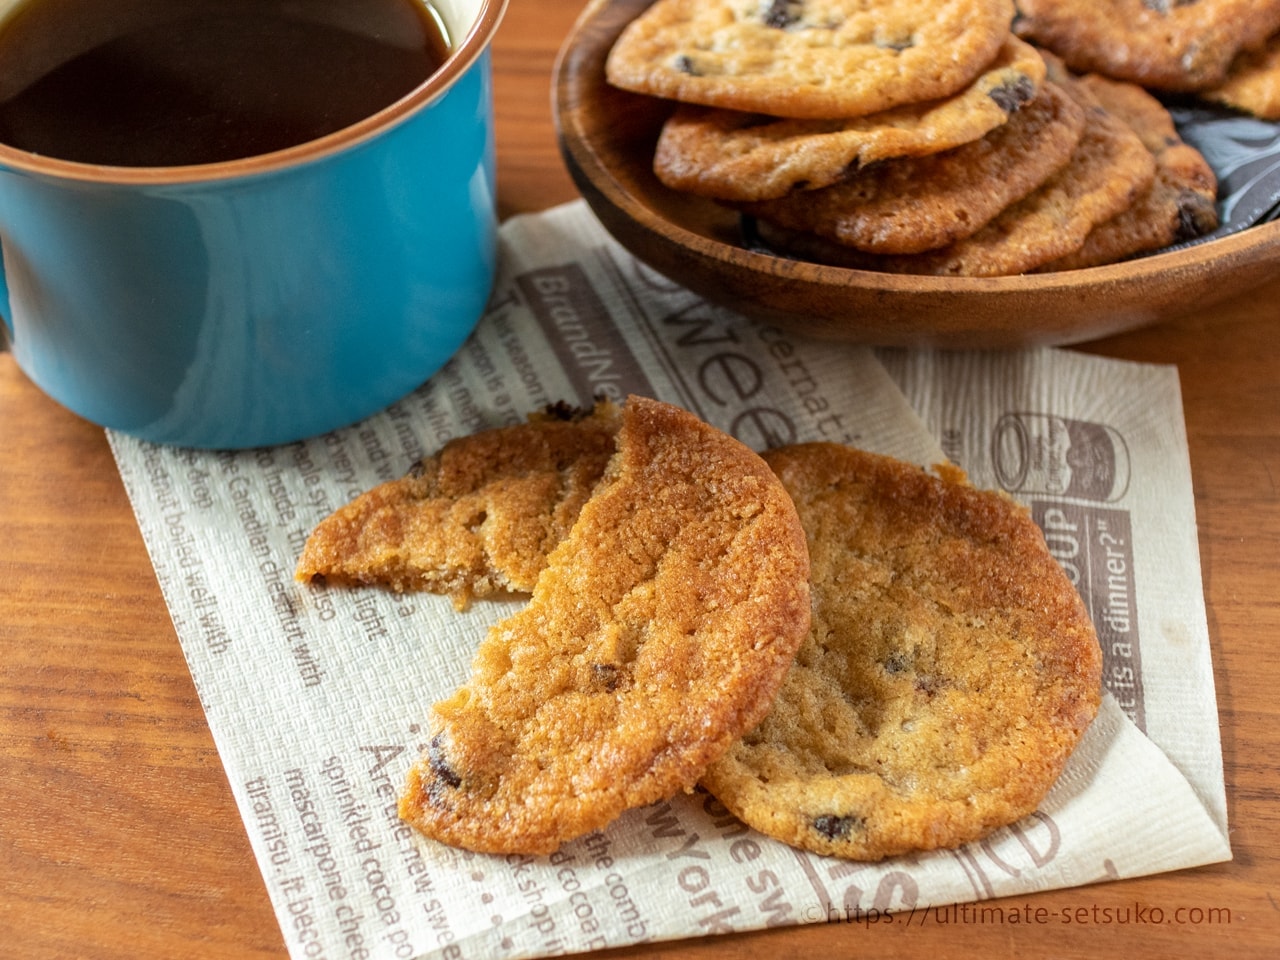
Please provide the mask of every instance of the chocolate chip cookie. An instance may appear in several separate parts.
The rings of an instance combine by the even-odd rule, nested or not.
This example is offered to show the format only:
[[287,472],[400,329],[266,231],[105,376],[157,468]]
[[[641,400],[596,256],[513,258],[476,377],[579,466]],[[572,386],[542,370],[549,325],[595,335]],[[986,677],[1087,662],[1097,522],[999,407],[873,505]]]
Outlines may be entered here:
[[1014,11],[1012,0],[659,0],[623,30],[606,60],[608,81],[625,90],[687,102],[782,117],[819,118],[861,116],[905,104],[951,96],[971,82],[994,57],[1008,34]]
[[1280,29],[1280,0],[1017,0],[1018,14],[1014,27],[1017,34],[1055,52],[1077,73],[1095,72],[1152,88],[1174,91],[1194,91],[1221,84],[1238,53],[1259,48]]
[[702,784],[744,822],[770,836],[820,854],[864,860],[963,844],[1032,813],[1056,780],[1100,703],[1101,653],[1087,611],[1025,509],[1000,494],[976,490],[951,472],[939,477],[898,461],[831,444],[806,444],[765,454],[795,502],[806,530],[812,559],[813,623],[769,715],[708,769]]
[[1240,55],[1232,64],[1226,77],[1220,85],[1201,91],[1200,96],[1268,120],[1280,120],[1280,35],[1274,35],[1263,48]]
[[664,125],[655,150],[654,169],[659,179],[670,188],[729,201],[756,201],[782,197],[794,191],[822,188],[885,159],[934,154],[977,140],[1002,125],[1037,94],[1045,77],[1045,61],[1031,46],[1009,36],[996,57],[975,81],[953,97],[906,105],[864,117],[817,120],[782,119],[737,111],[686,105],[679,106]]

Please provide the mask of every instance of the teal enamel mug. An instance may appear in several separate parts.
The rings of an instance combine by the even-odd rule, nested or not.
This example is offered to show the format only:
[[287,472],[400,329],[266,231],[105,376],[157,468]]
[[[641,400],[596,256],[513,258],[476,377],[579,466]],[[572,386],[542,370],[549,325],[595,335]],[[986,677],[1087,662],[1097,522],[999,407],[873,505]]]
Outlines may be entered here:
[[[242,158],[161,166],[130,166],[63,159],[0,142],[0,332],[23,372],[49,396],[91,422],[156,443],[207,448],[243,448],[291,442],[357,422],[413,390],[443,365],[473,331],[492,289],[497,246],[490,46],[507,0],[431,0],[450,40],[444,63],[409,92],[364,118],[312,140]],[[328,83],[356,83],[334,62]]]

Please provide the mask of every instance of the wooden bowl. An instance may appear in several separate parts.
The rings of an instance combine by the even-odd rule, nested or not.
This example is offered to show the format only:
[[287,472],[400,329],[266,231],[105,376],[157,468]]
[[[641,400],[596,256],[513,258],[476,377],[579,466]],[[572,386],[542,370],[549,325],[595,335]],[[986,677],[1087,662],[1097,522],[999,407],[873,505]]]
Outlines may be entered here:
[[716,303],[792,332],[819,338],[891,346],[930,346],[971,349],[1060,345],[1094,339],[1201,309],[1269,279],[1280,263],[1280,222],[1256,226],[1231,236],[1118,264],[1072,271],[1000,278],[945,278],[896,275],[818,265],[760,253],[743,247],[738,214],[710,201],[669,190],[656,179],[651,166],[656,137],[673,106],[668,102],[615,89],[605,81],[604,60],[623,27],[649,5],[652,0],[592,0],[568,35],[555,66],[554,108],[561,153],[579,190],[604,227],[637,258],[674,281]]

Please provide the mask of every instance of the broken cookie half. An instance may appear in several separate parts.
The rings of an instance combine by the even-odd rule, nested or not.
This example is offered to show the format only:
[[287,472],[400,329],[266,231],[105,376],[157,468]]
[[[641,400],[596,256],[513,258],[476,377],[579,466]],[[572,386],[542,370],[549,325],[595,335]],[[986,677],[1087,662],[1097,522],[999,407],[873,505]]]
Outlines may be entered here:
[[322,521],[309,537],[296,569],[297,579],[352,585],[379,585],[400,591],[421,590],[449,594],[461,610],[475,597],[531,591],[553,547],[565,537],[613,453],[621,416],[618,405],[603,400],[588,412],[558,404],[531,416],[527,422],[456,438],[413,466],[408,475],[369,490]]

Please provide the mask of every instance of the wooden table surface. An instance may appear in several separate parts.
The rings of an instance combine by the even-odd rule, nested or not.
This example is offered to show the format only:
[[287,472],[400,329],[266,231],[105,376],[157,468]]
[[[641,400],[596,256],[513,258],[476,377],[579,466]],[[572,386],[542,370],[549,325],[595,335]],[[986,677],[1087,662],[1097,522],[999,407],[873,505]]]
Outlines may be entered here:
[[[34,960],[49,958],[285,958],[285,946],[103,432],[60,408],[30,385],[8,354],[0,354],[0,956]],[[647,946],[601,956],[658,958],[891,957],[1280,957],[1280,532],[1280,278],[1203,315],[1186,317],[1081,348],[1111,357],[1177,365],[1182,382],[1220,715],[1234,862],[1006,901],[1007,911],[1086,909],[1098,922],[1023,924],[963,921],[942,926],[832,924]],[[556,50],[581,0],[513,0],[494,51],[501,215],[535,211],[576,196],[558,155],[551,121],[550,74]],[[1103,908],[1128,912],[1131,923],[1104,923]]]

